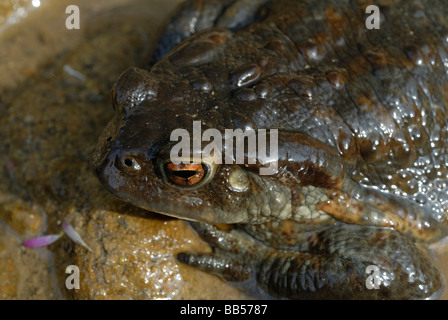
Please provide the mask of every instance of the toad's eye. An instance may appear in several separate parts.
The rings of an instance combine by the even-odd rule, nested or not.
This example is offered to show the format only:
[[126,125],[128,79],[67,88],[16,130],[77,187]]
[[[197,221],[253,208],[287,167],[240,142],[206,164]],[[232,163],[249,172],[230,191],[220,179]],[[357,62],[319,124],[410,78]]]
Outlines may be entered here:
[[188,164],[175,164],[170,162],[165,164],[165,173],[168,179],[173,183],[180,186],[193,186],[199,183],[203,180],[207,173],[207,166],[203,164],[194,163]]

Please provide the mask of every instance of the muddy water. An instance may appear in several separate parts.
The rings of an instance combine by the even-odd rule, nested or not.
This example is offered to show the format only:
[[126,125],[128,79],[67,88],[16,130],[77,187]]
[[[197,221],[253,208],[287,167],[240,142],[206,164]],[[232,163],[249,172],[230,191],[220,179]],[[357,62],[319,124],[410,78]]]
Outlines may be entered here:
[[[110,88],[123,70],[132,66],[145,67],[163,23],[179,0],[155,0],[149,1],[127,0],[39,0],[5,0],[0,2],[0,245],[0,299],[243,299],[248,297],[216,278],[179,264],[174,257],[178,251],[210,251],[184,222],[149,213],[121,202],[105,192],[90,172],[88,162],[90,151],[100,133],[113,114],[109,101]],[[93,252],[75,244],[65,237],[47,248],[33,249],[23,247],[22,242],[30,237],[61,232],[61,221],[68,221],[76,228]],[[74,264],[80,268],[81,288],[75,291],[65,288],[65,267]],[[74,3],[80,8],[81,22],[79,30],[66,30],[66,7]],[[448,276],[448,245],[437,245],[432,248],[438,267]],[[448,298],[446,291],[442,298]]]

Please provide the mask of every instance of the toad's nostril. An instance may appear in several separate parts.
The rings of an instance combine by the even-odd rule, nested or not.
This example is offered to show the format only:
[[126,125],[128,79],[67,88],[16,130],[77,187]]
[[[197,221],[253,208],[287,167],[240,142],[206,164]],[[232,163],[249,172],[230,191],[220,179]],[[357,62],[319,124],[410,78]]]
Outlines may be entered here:
[[133,160],[129,158],[125,158],[124,163],[126,166],[131,167],[133,164]]

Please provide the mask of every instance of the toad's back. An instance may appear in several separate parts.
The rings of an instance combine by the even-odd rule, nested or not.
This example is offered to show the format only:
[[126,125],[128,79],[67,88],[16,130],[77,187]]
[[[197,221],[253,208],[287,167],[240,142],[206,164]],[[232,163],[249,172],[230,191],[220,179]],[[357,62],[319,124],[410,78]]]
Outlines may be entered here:
[[[247,7],[236,16],[233,1],[228,1],[217,10],[211,10],[217,3],[196,1],[193,10],[191,1],[176,20],[167,29],[160,48],[180,34],[185,37],[211,27],[226,27],[235,32],[216,29],[215,33],[202,33],[191,39],[172,52],[168,60],[156,66],[154,72],[164,72],[168,69],[181,74],[209,99],[225,101],[232,114],[232,126],[242,128],[275,128],[303,133],[337,150],[346,162],[346,175],[363,187],[357,191],[351,190],[358,198],[369,197],[371,188],[382,192],[386,197],[397,198],[401,205],[410,209],[398,214],[406,216],[417,210],[427,217],[425,221],[442,220],[448,211],[447,149],[448,63],[448,6],[442,1],[388,1],[379,6],[381,17],[378,29],[367,29],[366,3],[362,1],[265,1],[260,0]],[[165,53],[160,49],[156,56]]]

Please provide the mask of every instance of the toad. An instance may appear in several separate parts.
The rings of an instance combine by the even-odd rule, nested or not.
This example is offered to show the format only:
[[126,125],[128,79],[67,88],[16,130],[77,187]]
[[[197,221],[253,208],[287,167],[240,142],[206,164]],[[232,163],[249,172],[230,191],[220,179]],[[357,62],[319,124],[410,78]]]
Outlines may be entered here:
[[[421,299],[437,297],[443,286],[443,279],[428,257],[425,246],[447,236],[448,190],[448,20],[448,8],[442,1],[393,0],[380,6],[380,29],[367,29],[365,7],[361,1],[229,0],[191,0],[184,3],[166,27],[149,69],[131,68],[122,74],[113,88],[112,97],[116,115],[103,132],[92,152],[91,164],[94,173],[109,192],[144,209],[187,220],[214,249],[208,254],[189,252],[178,254],[179,261],[234,282],[255,284],[251,288],[259,297],[285,299]],[[270,165],[264,159],[249,153],[249,137],[243,138],[244,154],[219,160],[220,155],[235,154],[235,148],[219,141],[226,129],[249,131],[276,129],[275,140],[268,133],[266,141],[277,146],[276,171],[261,175],[259,170]],[[195,153],[181,153],[180,161],[173,161],[172,152],[179,140],[171,135],[177,128],[193,137],[194,121],[200,123],[201,138],[207,132],[220,132],[213,141],[224,149],[204,152],[209,142],[200,140]]]

